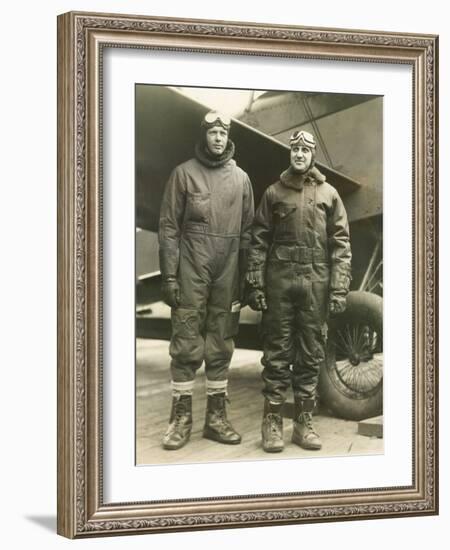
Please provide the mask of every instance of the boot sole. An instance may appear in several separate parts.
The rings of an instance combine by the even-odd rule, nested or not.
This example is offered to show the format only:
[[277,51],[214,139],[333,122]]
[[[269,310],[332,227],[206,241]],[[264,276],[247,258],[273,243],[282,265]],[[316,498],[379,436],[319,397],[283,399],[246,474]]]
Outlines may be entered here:
[[269,448],[262,446],[263,450],[268,453],[275,453],[282,452],[284,449],[284,447],[276,448]]
[[221,439],[211,432],[203,431],[203,438],[204,438],[217,442],[224,444],[231,445],[236,445],[241,443],[242,439],[242,438],[237,439],[239,440],[225,440]]
[[321,443],[317,445],[305,443],[294,438],[292,438],[292,443],[296,444],[297,445],[306,450],[320,450],[322,447]]
[[176,450],[180,449],[186,445],[186,443],[182,444],[184,445],[177,446],[173,446],[165,445],[163,443],[163,449],[168,450]]
[[162,447],[166,450],[177,450],[183,447],[189,442],[191,433],[185,440],[180,443],[176,444],[166,443],[162,442]]
[[189,440],[186,441],[181,444],[177,445],[164,444],[163,442],[162,447],[166,450],[177,450],[183,447],[187,444]]

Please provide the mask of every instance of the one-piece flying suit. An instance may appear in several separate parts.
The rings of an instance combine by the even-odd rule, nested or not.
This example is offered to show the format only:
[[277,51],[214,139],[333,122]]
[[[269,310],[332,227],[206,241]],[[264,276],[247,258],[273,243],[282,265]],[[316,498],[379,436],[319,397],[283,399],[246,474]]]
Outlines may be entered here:
[[253,192],[248,175],[230,158],[214,167],[202,161],[202,155],[196,157],[176,167],[168,180],[161,208],[159,234],[161,274],[165,277],[176,277],[180,287],[180,306],[171,310],[172,332],[170,347],[172,381],[177,382],[187,382],[194,379],[196,370],[204,363],[208,380],[217,381],[227,380],[227,374],[234,348],[233,336],[237,334],[239,319],[239,278],[238,267],[239,251],[249,247],[251,225],[254,213]]
[[275,404],[284,402],[287,388],[292,384],[295,397],[302,400],[315,398],[320,366],[325,359],[328,309],[329,299],[333,292],[346,294],[349,288],[351,256],[348,221],[345,209],[337,191],[325,181],[325,177],[314,167],[303,177],[289,168],[280,176],[280,180],[267,188],[255,216],[249,262],[249,269],[260,269],[264,272],[265,280],[264,290],[267,302],[267,310],[263,312],[262,322],[264,342],[263,368],[264,396]]

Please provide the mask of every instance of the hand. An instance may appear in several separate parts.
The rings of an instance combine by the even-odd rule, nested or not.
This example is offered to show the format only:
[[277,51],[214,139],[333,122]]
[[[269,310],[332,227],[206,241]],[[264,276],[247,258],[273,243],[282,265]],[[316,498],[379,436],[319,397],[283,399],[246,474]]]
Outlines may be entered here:
[[249,294],[248,301],[249,306],[255,311],[263,311],[267,310],[267,305],[265,295],[263,291],[258,289],[255,289]]
[[263,271],[260,269],[252,269],[247,272],[246,279],[247,282],[250,287],[256,289],[260,289],[264,288],[264,278]]
[[177,280],[173,278],[168,278],[170,279],[163,280],[161,289],[164,302],[172,308],[178,307],[180,302],[180,289]]
[[337,296],[330,298],[329,305],[329,311],[331,316],[334,316],[344,312],[346,308],[346,297],[344,296]]

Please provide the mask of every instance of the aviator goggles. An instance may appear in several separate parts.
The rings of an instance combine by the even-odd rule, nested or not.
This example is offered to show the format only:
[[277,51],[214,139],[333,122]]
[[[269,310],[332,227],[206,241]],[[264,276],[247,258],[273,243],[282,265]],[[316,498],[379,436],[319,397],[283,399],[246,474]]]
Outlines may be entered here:
[[229,130],[231,123],[231,118],[228,116],[223,114],[216,111],[211,111],[206,114],[202,122],[202,126],[209,128],[217,124],[217,123],[221,125],[224,129]]
[[296,145],[300,145],[305,146],[309,148],[315,148],[316,144],[314,136],[308,132],[301,130],[303,131],[297,131],[292,134],[290,138],[290,146],[292,147]]

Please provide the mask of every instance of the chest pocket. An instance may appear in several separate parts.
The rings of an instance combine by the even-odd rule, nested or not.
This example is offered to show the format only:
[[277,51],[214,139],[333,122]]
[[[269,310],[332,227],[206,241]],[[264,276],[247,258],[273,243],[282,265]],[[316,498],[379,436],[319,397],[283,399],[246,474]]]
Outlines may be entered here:
[[186,204],[185,221],[189,222],[204,223],[208,223],[210,216],[210,193],[188,193],[187,195]]
[[273,205],[273,213],[274,235],[275,240],[279,241],[282,240],[291,240],[295,238],[295,225],[296,217],[294,213],[297,209],[297,205],[290,203],[285,203],[279,202]]

